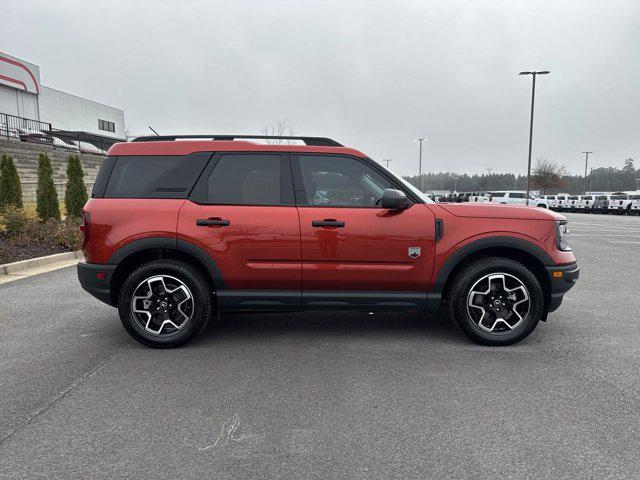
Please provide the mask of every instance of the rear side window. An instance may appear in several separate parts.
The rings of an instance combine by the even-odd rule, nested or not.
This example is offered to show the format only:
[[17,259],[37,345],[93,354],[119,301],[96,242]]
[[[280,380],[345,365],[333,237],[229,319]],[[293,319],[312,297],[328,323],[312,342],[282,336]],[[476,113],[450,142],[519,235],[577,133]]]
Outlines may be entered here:
[[281,203],[280,186],[280,155],[235,155],[231,154],[221,156],[208,180],[208,194],[209,202],[215,204],[266,205],[277,205]]
[[197,203],[224,205],[251,205],[258,206],[293,205],[293,189],[288,158],[286,155],[261,153],[221,153],[204,175],[195,188],[190,198]]
[[108,181],[115,163],[117,157],[106,157],[102,163],[93,186],[92,193],[92,198],[99,198],[104,196]]
[[513,192],[509,194],[509,198],[525,198],[525,197],[524,193],[521,193]]
[[104,196],[108,198],[186,198],[212,154],[200,152],[185,156],[118,156],[109,179]]
[[491,195],[493,197],[503,197],[505,196],[505,192],[491,192],[487,195]]

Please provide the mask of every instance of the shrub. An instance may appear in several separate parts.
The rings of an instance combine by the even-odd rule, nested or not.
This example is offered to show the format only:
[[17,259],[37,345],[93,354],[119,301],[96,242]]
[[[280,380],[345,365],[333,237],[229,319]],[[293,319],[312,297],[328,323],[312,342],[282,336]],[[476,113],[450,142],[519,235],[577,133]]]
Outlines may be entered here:
[[7,155],[2,155],[2,159],[0,161],[0,209],[3,209],[8,206],[13,206],[17,208],[22,208],[23,204],[22,197],[22,192],[20,180],[18,173],[12,158]]
[[82,245],[83,236],[80,230],[80,226],[81,222],[75,218],[70,218],[63,221],[57,222],[53,236],[53,240],[57,245],[62,247],[66,250],[71,251],[79,250]]
[[87,190],[83,180],[84,174],[79,156],[70,155],[68,159],[66,172],[67,176],[67,180],[65,192],[65,200],[66,214],[68,218],[80,218],[82,214],[82,209],[87,201],[88,197]]
[[38,181],[36,194],[37,198],[37,206],[36,210],[39,218],[43,221],[53,218],[59,220],[60,218],[60,208],[57,193],[53,179],[53,172],[50,160],[46,154],[41,153],[39,157],[38,176]]
[[3,236],[10,237],[14,237],[19,235],[24,232],[29,222],[34,220],[29,218],[25,211],[21,208],[18,208],[13,205],[4,206],[2,213],[2,223],[4,227],[2,231]]

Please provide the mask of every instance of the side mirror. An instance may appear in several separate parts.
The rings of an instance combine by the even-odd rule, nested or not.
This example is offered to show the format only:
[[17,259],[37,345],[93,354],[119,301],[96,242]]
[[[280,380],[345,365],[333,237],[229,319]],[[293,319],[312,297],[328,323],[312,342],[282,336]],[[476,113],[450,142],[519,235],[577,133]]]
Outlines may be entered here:
[[386,189],[383,193],[381,200],[381,204],[382,208],[392,210],[403,210],[409,207],[410,203],[404,192],[394,189]]

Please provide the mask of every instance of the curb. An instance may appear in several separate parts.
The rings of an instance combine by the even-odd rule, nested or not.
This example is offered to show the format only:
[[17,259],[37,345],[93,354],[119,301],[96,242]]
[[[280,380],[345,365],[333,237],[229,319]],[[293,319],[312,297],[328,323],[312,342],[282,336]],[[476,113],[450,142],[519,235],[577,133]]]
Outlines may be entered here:
[[0,275],[6,275],[36,267],[41,267],[63,261],[77,259],[84,259],[83,254],[81,250],[71,252],[67,252],[46,256],[0,265]]

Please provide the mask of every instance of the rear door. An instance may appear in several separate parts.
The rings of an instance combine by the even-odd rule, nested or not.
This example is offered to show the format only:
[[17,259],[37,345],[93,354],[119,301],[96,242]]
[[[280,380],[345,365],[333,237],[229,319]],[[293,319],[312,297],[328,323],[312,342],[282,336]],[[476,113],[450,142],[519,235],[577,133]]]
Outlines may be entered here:
[[293,162],[296,197],[300,218],[302,250],[303,304],[310,306],[387,306],[392,305],[423,306],[434,260],[435,219],[431,210],[421,203],[412,204],[407,210],[391,211],[380,207],[380,198],[386,188],[403,188],[362,159],[335,155],[296,155]]
[[249,307],[254,308],[262,306],[266,308],[300,307],[301,275],[300,232],[297,212],[294,202],[290,164],[288,154],[229,152],[216,154],[200,178],[188,200],[181,209],[178,222],[178,239],[190,242],[201,248],[216,262],[226,288],[216,293],[224,309]]

